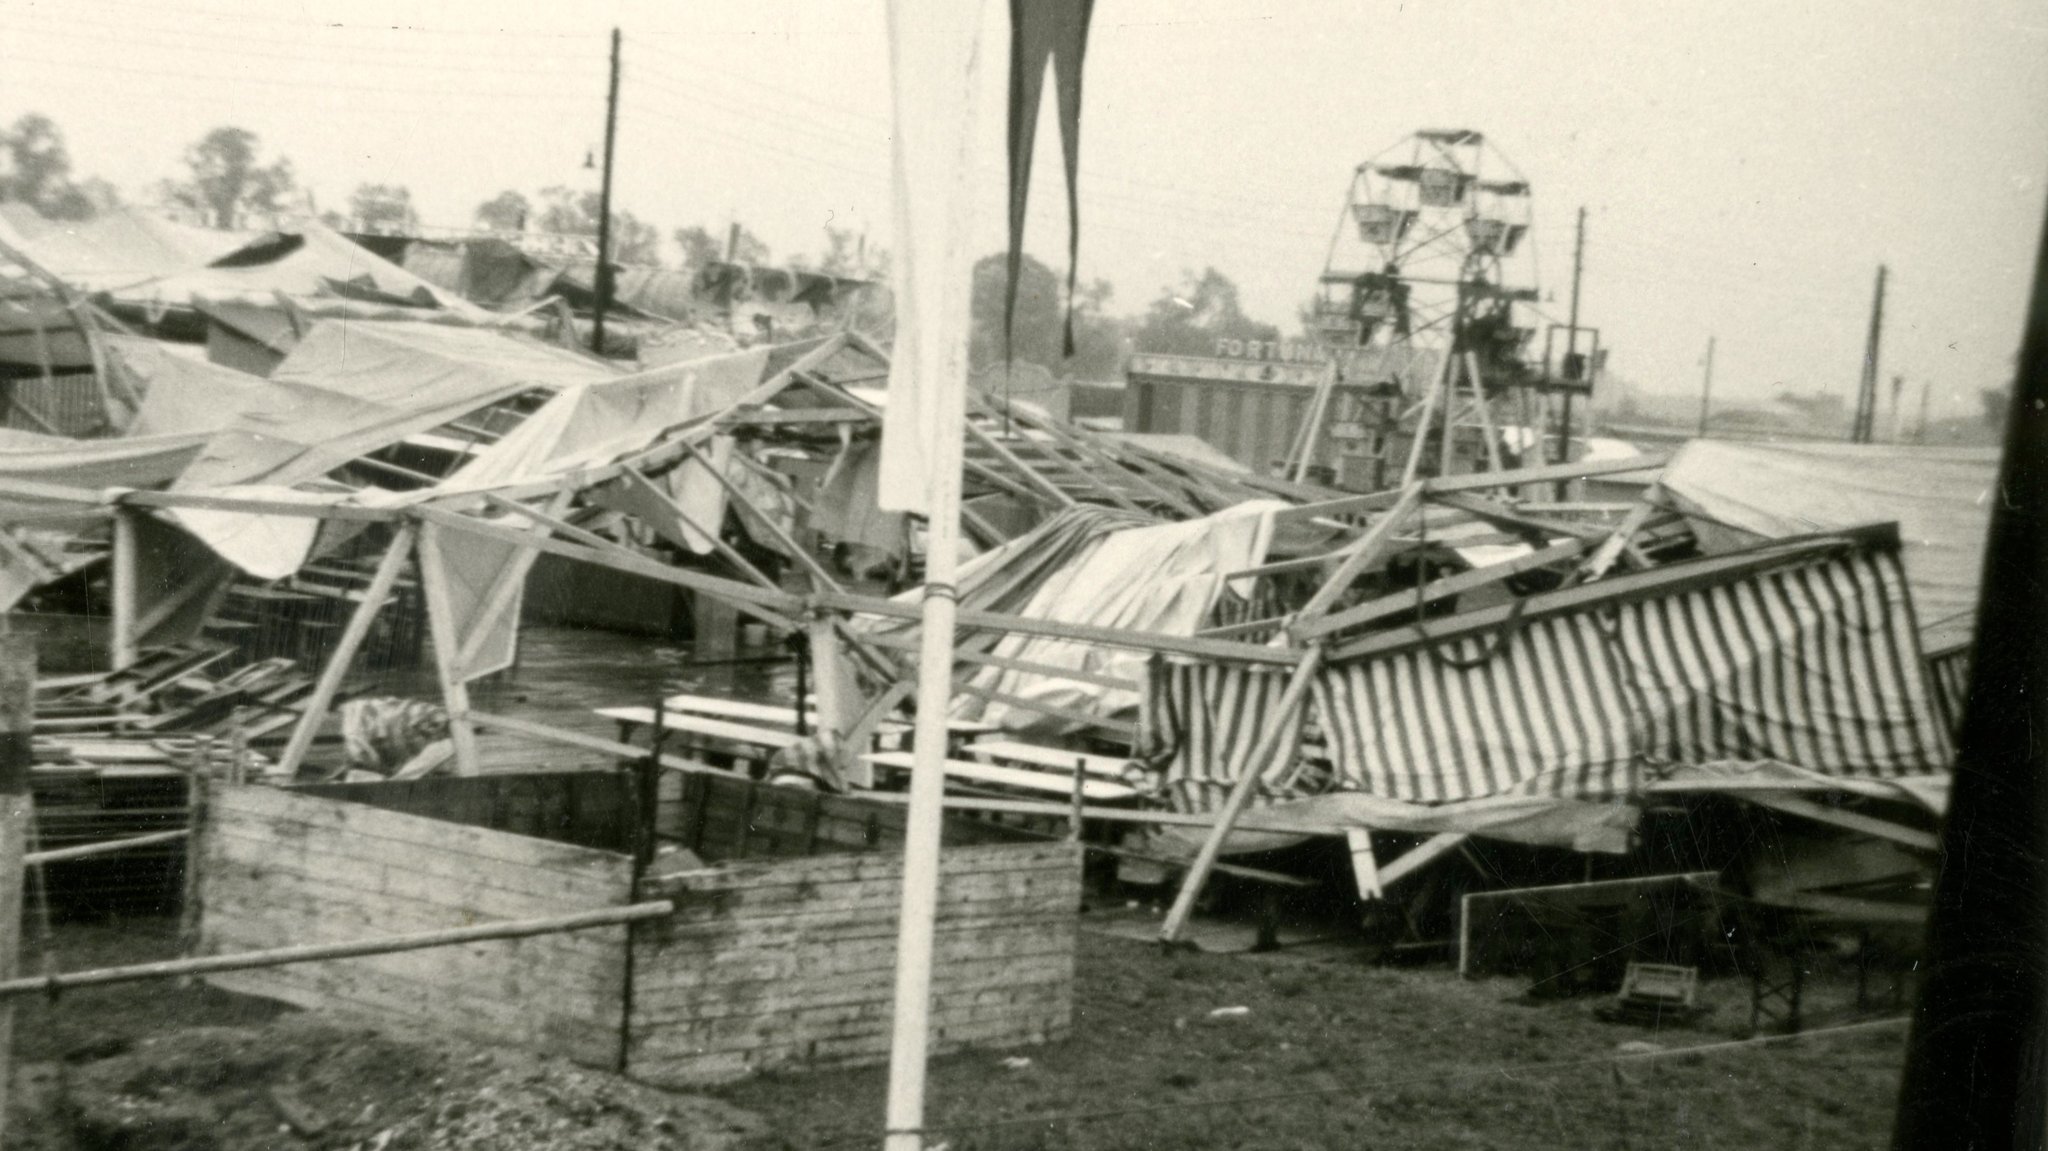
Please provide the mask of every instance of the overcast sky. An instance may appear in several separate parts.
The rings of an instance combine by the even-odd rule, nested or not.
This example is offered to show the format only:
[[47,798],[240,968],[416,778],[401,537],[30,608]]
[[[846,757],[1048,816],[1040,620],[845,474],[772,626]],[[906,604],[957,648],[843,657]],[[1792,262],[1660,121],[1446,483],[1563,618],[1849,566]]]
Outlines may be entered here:
[[[1718,334],[1716,393],[1762,395],[1778,385],[1854,391],[1876,264],[1892,267],[1883,371],[1934,383],[1937,410],[1974,411],[1977,390],[2008,378],[2048,181],[2048,7],[2037,2],[1633,3],[1098,0],[1084,98],[1081,276],[1112,281],[1117,310],[1136,311],[1187,270],[1213,264],[1241,283],[1249,310],[1292,331],[1295,306],[1312,293],[1353,165],[1421,126],[1483,130],[1535,185],[1535,238],[1547,310],[1564,315],[1574,210],[1589,208],[1583,314],[1613,349],[1612,369],[1657,389],[1695,389],[1707,336]],[[291,159],[322,208],[339,207],[362,181],[408,184],[428,225],[465,226],[476,204],[505,188],[596,184],[583,159],[602,144],[606,35],[615,22],[625,30],[617,203],[663,228],[743,220],[782,254],[820,250],[825,224],[860,228],[887,244],[888,57],[882,0],[613,2],[0,0],[0,119],[43,110],[67,132],[80,174],[104,176],[138,199],[207,128],[236,123]],[[999,246],[1007,4],[989,3],[984,235]],[[1064,210],[1047,116],[1029,247],[1055,268],[1064,265]]]

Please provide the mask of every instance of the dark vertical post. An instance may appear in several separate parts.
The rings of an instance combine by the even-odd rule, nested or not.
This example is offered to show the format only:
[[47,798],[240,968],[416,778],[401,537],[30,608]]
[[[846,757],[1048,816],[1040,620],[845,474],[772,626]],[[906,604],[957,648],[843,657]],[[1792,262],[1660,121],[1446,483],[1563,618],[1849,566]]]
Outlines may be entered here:
[[1716,340],[1714,336],[1710,335],[1705,355],[1703,383],[1697,434],[1698,438],[1706,438],[1708,431],[1711,390]]
[[613,279],[610,250],[614,151],[620,68],[620,30],[614,27],[611,37],[610,73],[599,211],[598,249],[592,341],[592,352],[603,356],[606,315],[613,297]]
[[[33,636],[25,634],[0,635],[0,980],[16,977],[23,907],[23,879],[25,847],[33,816],[29,782],[31,757],[36,654]],[[0,1000],[0,1144],[5,1144],[11,1075],[14,999]]]
[[1851,435],[1851,442],[1870,443],[1873,439],[1879,368],[1879,356],[1887,275],[1887,267],[1881,263],[1877,269],[1872,310],[1860,383],[1855,420]]
[[[1575,361],[1579,324],[1579,307],[1585,231],[1586,209],[1582,205],[1578,211],[1575,235],[1573,274],[1568,323],[1568,338],[1565,359],[1568,377],[1575,376],[1569,366]],[[1567,388],[1563,396],[1557,463],[1569,462],[1569,443],[1572,432],[1573,391]],[[1555,489],[1556,498],[1561,501],[1568,499],[1568,480],[1558,480]],[[1575,375],[1582,376],[1586,374],[1582,369]]]
[[1941,841],[1942,860],[1929,919],[1921,983],[1900,1092],[1892,1146],[1901,1149],[2041,1147],[2048,1138],[2044,1058],[2048,1049],[2048,775],[2048,638],[2041,619],[2040,578],[2048,569],[2048,237],[2044,237],[2037,261],[1991,517],[1971,663],[1971,680],[1958,737],[1958,751]]

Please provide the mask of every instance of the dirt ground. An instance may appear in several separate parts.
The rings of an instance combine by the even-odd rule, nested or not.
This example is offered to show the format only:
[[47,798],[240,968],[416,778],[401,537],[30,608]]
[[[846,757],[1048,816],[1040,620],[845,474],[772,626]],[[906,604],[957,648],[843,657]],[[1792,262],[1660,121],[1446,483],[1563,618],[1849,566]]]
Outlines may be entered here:
[[[1748,1030],[1747,984],[1712,980],[1702,994],[1716,1009],[1695,1026],[1660,1031],[1597,1021],[1591,1000],[1527,1003],[1518,980],[1461,981],[1442,969],[1372,969],[1341,948],[1256,955],[1162,954],[1155,946],[1082,934],[1073,1039],[1044,1047],[949,1056],[932,1065],[930,1120],[951,1151],[1004,1149],[1381,1148],[1880,1148],[1887,1145],[1905,1031],[1893,1025],[1786,1043],[1618,1062],[1620,1053],[1726,1042]],[[370,1030],[207,988],[163,983],[71,992],[54,1002],[23,1001],[16,1020],[17,1092],[7,1144],[45,1151],[253,1151],[258,1148],[401,1149],[825,1149],[879,1145],[884,1069],[769,1075],[698,1097],[668,1094],[565,1063]],[[175,924],[146,920],[58,928],[57,966],[72,970],[174,954]],[[1823,976],[1808,984],[1813,1028],[1844,1022],[1846,979]],[[23,967],[40,969],[33,944]]]
[[[960,1054],[933,1063],[929,1120],[954,1151],[1244,1149],[1283,1151],[1475,1148],[1657,1150],[1887,1148],[1904,1047],[1905,1028],[1888,1026],[1770,1046],[1617,1063],[1613,1057],[1644,1043],[1671,1048],[1729,1041],[1748,1032],[1748,983],[1712,980],[1701,994],[1715,1009],[1696,1026],[1662,1031],[1600,1022],[1589,999],[1528,1003],[1525,980],[1461,981],[1441,967],[1408,970],[1367,967],[1345,948],[1234,955],[1162,954],[1155,946],[1082,934],[1073,1039],[1038,1049]],[[720,1097],[766,1116],[805,1149],[877,1146],[886,1073],[875,1069],[764,1077],[720,1091]],[[1840,974],[1809,982],[1810,1030],[1843,1023],[1854,985]],[[1249,1010],[1212,1017],[1217,1008]]]
[[[434,1151],[736,1151],[775,1146],[760,1119],[716,1100],[657,1091],[602,1072],[512,1051],[396,1034],[192,985],[156,983],[69,992],[55,1002],[25,1001],[16,1017],[16,1085],[6,1146],[44,1151],[249,1151],[296,1148]],[[74,969],[175,955],[175,923],[145,920],[59,928],[55,938],[59,968]],[[33,950],[23,966],[40,969]]]

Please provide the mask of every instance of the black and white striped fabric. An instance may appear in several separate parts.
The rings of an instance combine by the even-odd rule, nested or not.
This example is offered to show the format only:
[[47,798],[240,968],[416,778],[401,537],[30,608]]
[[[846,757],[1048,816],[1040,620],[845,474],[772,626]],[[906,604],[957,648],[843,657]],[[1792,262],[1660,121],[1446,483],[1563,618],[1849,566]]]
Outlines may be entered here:
[[1588,801],[1632,794],[1638,769],[1678,763],[1777,760],[1829,775],[1877,779],[1940,771],[1950,762],[1949,736],[1921,663],[1903,572],[1893,551],[1864,550],[1658,597],[1608,603],[1537,620],[1503,633],[1398,652],[1325,671],[1314,686],[1341,786],[1414,802],[1454,801],[1503,794],[1546,794]]
[[1939,652],[1930,652],[1926,658],[1929,675],[1946,723],[1951,732],[1956,731],[1960,724],[1970,685],[1971,647],[1967,642]]
[[[1164,775],[1164,802],[1178,812],[1206,812],[1220,808],[1239,772],[1236,766],[1249,758],[1285,690],[1287,671],[1228,664],[1155,660],[1150,665],[1140,720],[1140,755]],[[1297,719],[1261,770],[1261,785],[1253,798],[1255,803],[1315,793],[1305,787],[1301,723]]]
[[[1497,632],[1411,647],[1328,667],[1318,674],[1307,712],[1263,771],[1260,795],[1271,800],[1339,789],[1421,804],[1527,794],[1596,801],[1626,797],[1667,764],[1777,760],[1831,776],[1878,779],[1945,771],[1952,760],[1949,727],[1918,647],[1903,572],[1895,552],[1862,550],[1662,595],[1603,603],[1513,624]],[[1144,718],[1176,810],[1214,810],[1237,774],[1230,768],[1273,719],[1286,672],[1210,664],[1159,662],[1150,679]]]

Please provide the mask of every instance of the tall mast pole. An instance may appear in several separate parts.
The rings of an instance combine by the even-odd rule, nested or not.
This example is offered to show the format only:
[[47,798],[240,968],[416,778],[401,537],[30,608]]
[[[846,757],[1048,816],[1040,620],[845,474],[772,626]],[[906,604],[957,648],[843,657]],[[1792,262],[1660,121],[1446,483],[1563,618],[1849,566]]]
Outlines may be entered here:
[[[1575,239],[1572,286],[1568,322],[1568,338],[1565,363],[1570,366],[1576,362],[1576,347],[1579,328],[1579,312],[1585,231],[1586,209],[1583,205],[1578,209]],[[1556,463],[1568,463],[1572,423],[1573,392],[1568,387],[1564,392]],[[1569,480],[1559,480],[1556,485],[1556,497],[1561,501],[1567,498]],[[1577,372],[1580,377],[1586,376],[1582,366]]]
[[1876,406],[1879,369],[1879,356],[1887,275],[1887,267],[1881,263],[1877,269],[1871,317],[1862,369],[1855,423],[1852,428],[1851,441],[1858,443],[1871,443],[1874,438],[1874,419]]
[[1711,386],[1712,384],[1716,339],[1715,335],[1710,335],[1705,354],[1703,382],[1697,436],[1701,438],[1707,437],[1710,409]]
[[613,278],[610,259],[614,151],[620,70],[621,32],[615,26],[611,35],[610,68],[598,228],[598,246],[594,318],[592,332],[592,352],[603,355],[606,316],[613,294]]

